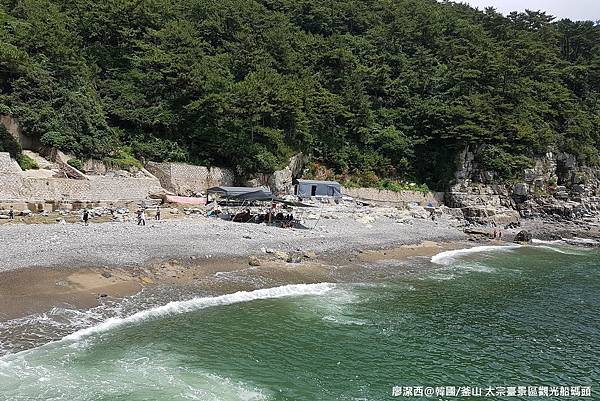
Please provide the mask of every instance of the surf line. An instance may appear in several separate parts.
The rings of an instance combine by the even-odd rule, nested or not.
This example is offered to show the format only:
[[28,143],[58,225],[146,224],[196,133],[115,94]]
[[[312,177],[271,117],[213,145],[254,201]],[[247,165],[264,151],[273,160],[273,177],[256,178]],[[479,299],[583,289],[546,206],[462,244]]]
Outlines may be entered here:
[[138,312],[126,317],[116,317],[110,318],[99,324],[79,330],[71,334],[65,336],[59,340],[47,343],[38,347],[0,357],[0,362],[9,360],[49,345],[64,342],[75,342],[90,336],[112,330],[121,327],[167,316],[182,314],[207,308],[249,302],[256,300],[303,296],[321,296],[336,288],[334,283],[317,283],[315,284],[293,284],[250,291],[243,291],[211,297],[198,297],[183,301],[174,301],[163,305]]

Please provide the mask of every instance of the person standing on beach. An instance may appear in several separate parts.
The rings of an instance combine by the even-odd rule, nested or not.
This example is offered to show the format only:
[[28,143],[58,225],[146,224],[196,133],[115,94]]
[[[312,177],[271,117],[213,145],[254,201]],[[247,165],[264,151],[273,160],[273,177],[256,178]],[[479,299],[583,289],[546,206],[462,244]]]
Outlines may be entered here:
[[10,206],[10,209],[8,213],[9,219],[10,220],[14,220],[14,211],[13,206]]
[[86,209],[84,209],[83,214],[83,221],[85,226],[88,226],[89,218],[89,211]]
[[140,209],[140,210],[138,213],[138,225],[142,225],[145,226],[145,214],[144,209]]
[[161,218],[161,213],[160,206],[157,206],[155,218],[155,220],[159,221]]

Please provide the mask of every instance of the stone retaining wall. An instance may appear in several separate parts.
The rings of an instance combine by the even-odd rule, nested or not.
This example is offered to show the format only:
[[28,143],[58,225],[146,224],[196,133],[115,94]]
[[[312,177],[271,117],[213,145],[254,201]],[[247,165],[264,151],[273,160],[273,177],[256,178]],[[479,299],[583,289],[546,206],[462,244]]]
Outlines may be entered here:
[[22,171],[20,167],[16,161],[11,158],[9,152],[0,152],[0,175],[13,174],[18,174]]
[[444,192],[428,192],[426,193],[414,191],[405,191],[397,192],[386,190],[380,190],[373,188],[343,188],[342,193],[347,196],[360,199],[366,201],[404,205],[411,203],[416,203],[422,206],[432,203],[435,207],[443,204]]
[[137,200],[146,199],[151,192],[161,192],[160,182],[154,179],[126,178],[97,178],[90,180],[76,180],[64,178],[24,178],[17,175],[0,175],[0,200],[51,201],[104,201]]
[[146,165],[146,169],[160,180],[162,187],[170,191],[179,195],[189,195],[214,186],[234,186],[235,176],[231,170],[215,167],[209,168],[202,166],[198,166],[181,163],[160,163],[150,162]]

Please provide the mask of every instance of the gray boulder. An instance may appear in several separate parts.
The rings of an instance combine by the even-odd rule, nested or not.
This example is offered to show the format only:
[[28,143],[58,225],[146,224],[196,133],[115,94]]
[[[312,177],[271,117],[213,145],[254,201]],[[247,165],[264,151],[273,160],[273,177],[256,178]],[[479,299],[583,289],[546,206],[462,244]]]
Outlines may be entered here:
[[527,196],[529,193],[529,185],[525,183],[518,183],[513,186],[513,195],[522,196]]
[[513,241],[516,243],[523,243],[523,242],[527,243],[531,241],[532,237],[531,233],[526,230],[522,230],[516,235]]

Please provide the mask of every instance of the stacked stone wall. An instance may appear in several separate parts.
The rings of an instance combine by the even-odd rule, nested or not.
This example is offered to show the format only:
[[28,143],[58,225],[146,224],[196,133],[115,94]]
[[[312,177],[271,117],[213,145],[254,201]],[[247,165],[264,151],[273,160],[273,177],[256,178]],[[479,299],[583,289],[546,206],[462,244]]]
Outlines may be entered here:
[[162,187],[170,191],[179,195],[190,195],[214,186],[233,186],[235,181],[235,176],[233,172],[227,169],[213,167],[211,168],[180,163],[149,163],[145,168],[160,180]]
[[344,188],[342,192],[345,195],[367,201],[404,205],[414,203],[424,206],[430,203],[435,206],[440,206],[443,202],[444,192],[431,192],[403,191],[397,192],[386,190],[380,190],[373,188]]

